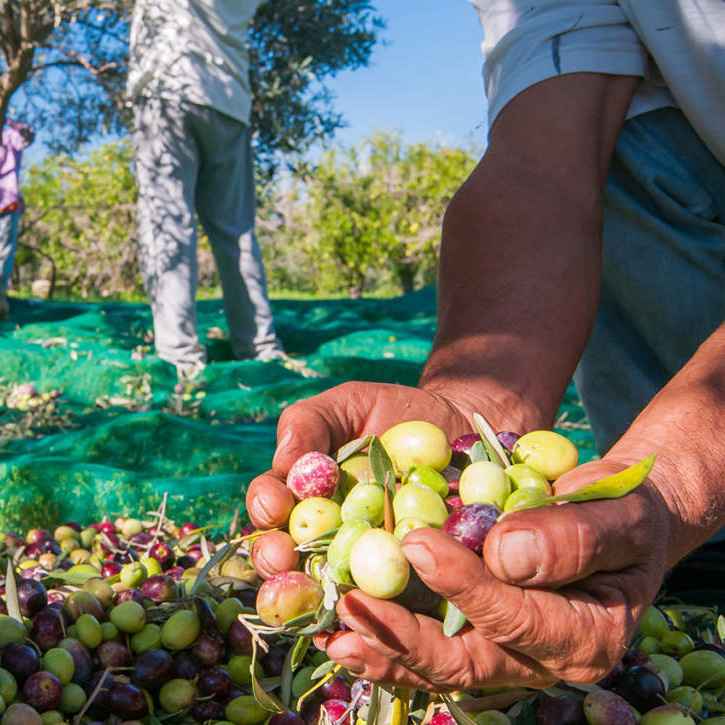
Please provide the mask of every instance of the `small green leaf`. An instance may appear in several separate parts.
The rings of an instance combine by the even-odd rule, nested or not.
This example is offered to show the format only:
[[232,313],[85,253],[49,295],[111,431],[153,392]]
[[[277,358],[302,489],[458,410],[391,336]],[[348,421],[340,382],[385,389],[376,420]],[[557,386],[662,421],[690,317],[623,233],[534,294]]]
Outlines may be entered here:
[[296,640],[294,645],[291,650],[291,668],[294,673],[302,663],[312,641],[311,637],[305,636],[299,636]]
[[451,697],[446,694],[442,694],[441,697],[448,709],[450,714],[458,725],[477,725],[475,720],[465,713]]
[[196,594],[199,589],[206,580],[212,570],[217,566],[219,566],[236,552],[237,545],[226,544],[212,556],[197,576],[192,587],[190,594],[192,596]]
[[15,572],[12,560],[8,559],[5,584],[6,588],[6,600],[7,610],[10,617],[23,624],[23,619],[20,607],[15,576]]
[[373,436],[370,443],[369,450],[369,456],[370,466],[376,481],[383,486],[388,485],[394,486],[396,476],[393,464],[383,445],[377,437]]
[[309,636],[330,628],[334,622],[336,617],[336,613],[334,609],[332,610],[322,609],[318,616],[317,621],[295,632],[299,636]]
[[[280,699],[285,708],[289,708],[291,703],[292,693],[293,670],[292,666],[293,648],[292,648],[287,651],[284,662],[280,682],[281,686],[280,691]],[[303,640],[307,638],[300,638],[298,641]]]
[[717,621],[717,632],[719,637],[721,641],[725,641],[725,616],[719,614]]
[[498,439],[493,428],[484,417],[479,413],[474,413],[473,418],[474,424],[491,461],[496,463],[505,469],[510,463],[508,455]]
[[446,604],[446,612],[443,625],[444,634],[448,637],[452,637],[464,627],[468,619],[465,616],[452,602],[448,601]]
[[328,660],[320,665],[311,673],[310,678],[312,680],[316,680],[321,678],[328,674],[337,664],[332,660]]
[[490,459],[482,442],[477,440],[469,450],[468,454],[471,461],[473,463],[481,461],[489,461]]
[[46,589],[51,588],[57,582],[80,587],[89,580],[100,576],[99,572],[92,573],[86,572],[76,572],[66,571],[62,569],[57,569],[49,572],[47,577],[41,580]]
[[349,442],[341,447],[336,454],[336,462],[340,464],[366,448],[370,443],[373,436],[367,435]]
[[316,619],[316,615],[315,612],[308,612],[303,614],[286,621],[283,625],[286,628],[291,628],[303,626],[306,626]]
[[265,690],[257,678],[256,673],[256,667],[258,651],[258,646],[256,637],[252,637],[252,660],[250,666],[250,673],[252,688],[252,693],[256,701],[263,709],[273,713],[279,713],[284,712],[284,707],[276,697],[265,691]]
[[637,463],[616,474],[611,475],[570,493],[547,497],[518,508],[517,512],[522,510],[533,509],[557,503],[577,503],[598,500],[618,499],[632,492],[646,480],[655,462],[655,455],[651,454]]

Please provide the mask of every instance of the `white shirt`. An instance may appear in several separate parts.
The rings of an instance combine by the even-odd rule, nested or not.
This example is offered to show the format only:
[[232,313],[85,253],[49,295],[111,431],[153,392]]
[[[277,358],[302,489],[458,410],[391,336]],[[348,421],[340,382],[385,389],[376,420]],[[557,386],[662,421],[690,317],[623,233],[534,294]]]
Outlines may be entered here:
[[558,75],[582,72],[640,76],[642,81],[630,107],[628,117],[666,106],[678,106],[717,159],[725,164],[725,2],[721,0],[472,0],[479,14],[484,30],[484,81],[489,104],[489,127],[506,104],[519,93],[536,83]]
[[251,93],[248,75],[249,64],[246,39],[248,25],[262,0],[137,0],[131,30],[129,75],[127,92],[131,100],[140,96],[165,98],[174,101],[182,100],[211,107],[247,124],[251,108]]

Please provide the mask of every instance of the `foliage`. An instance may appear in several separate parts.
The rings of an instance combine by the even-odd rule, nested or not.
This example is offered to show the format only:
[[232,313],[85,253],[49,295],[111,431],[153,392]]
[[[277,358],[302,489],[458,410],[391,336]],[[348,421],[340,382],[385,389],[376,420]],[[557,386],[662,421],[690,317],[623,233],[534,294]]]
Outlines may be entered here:
[[[128,127],[130,119],[124,95],[128,63],[129,20],[135,0],[7,0],[0,4],[0,127],[10,102],[14,98],[13,112],[44,133],[43,140],[53,152],[71,153],[98,134],[117,133]],[[340,71],[366,65],[383,24],[368,0],[269,0],[260,5],[249,32],[250,78],[255,97],[252,112],[257,156],[262,170],[273,171],[281,153],[302,153],[312,144],[333,134],[344,122],[332,106],[332,98],[323,81]]]

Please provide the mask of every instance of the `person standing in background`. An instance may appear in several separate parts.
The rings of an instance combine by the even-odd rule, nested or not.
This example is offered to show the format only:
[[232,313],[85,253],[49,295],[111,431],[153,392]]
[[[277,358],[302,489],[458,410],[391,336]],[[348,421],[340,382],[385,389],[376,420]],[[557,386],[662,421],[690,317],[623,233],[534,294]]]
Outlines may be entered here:
[[138,219],[142,273],[153,311],[156,350],[161,358],[174,365],[182,377],[196,374],[205,365],[205,352],[198,340],[195,304],[197,282],[196,215],[209,238],[220,276],[233,353],[239,359],[273,360],[285,357],[275,332],[260,249],[255,236],[255,189],[249,120],[251,105],[246,34],[260,0],[142,0],[136,3],[132,25],[128,90],[135,116],[134,147],[139,192]]
[[15,257],[20,219],[24,208],[23,199],[20,190],[19,177],[23,152],[34,140],[34,133],[27,125],[7,120],[2,132],[0,147],[0,320],[8,318],[9,308],[7,297],[7,290],[11,276]]

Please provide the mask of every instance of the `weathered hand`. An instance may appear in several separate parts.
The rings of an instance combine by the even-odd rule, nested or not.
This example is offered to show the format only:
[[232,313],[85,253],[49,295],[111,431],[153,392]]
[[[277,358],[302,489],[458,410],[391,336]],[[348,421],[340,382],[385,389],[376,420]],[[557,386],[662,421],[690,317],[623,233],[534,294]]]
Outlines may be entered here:
[[[544,687],[558,680],[592,683],[607,673],[621,657],[644,608],[653,600],[664,576],[671,515],[656,490],[649,483],[621,500],[565,505],[512,514],[495,526],[486,540],[483,560],[439,530],[413,530],[404,541],[404,552],[426,584],[459,607],[471,623],[453,638],[446,638],[438,620],[412,613],[394,603],[373,599],[358,591],[346,595],[338,606],[339,617],[354,631],[332,637],[327,644],[328,655],[351,671],[369,679],[420,688],[446,690],[482,686],[521,685]],[[631,461],[602,460],[584,465],[559,480],[557,492],[572,490],[626,467]]]
[[[366,434],[380,434],[393,425],[404,420],[422,419],[435,423],[454,437],[471,430],[470,412],[453,400],[415,388],[397,385],[365,383],[346,383],[307,400],[297,403],[284,411],[278,425],[278,444],[272,470],[256,478],[249,487],[246,499],[248,513],[253,523],[260,528],[271,528],[286,524],[294,501],[291,493],[284,483],[286,475],[293,463],[304,453],[315,450],[332,453],[346,442]],[[493,414],[487,408],[486,415]]]

